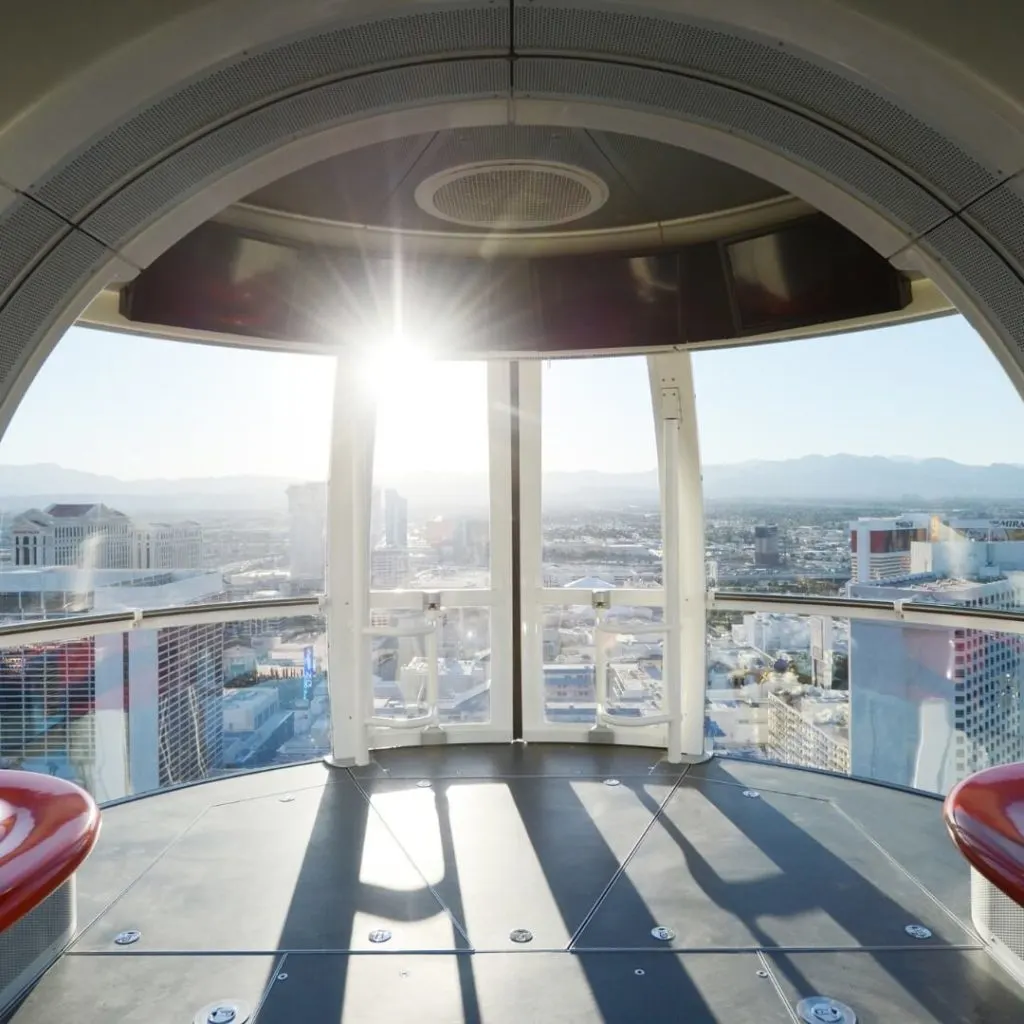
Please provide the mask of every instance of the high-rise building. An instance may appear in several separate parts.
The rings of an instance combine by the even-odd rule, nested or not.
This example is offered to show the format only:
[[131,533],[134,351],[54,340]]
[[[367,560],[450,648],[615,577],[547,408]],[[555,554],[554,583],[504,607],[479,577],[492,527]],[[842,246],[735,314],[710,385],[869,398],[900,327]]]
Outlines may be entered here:
[[767,699],[768,713],[768,745],[772,758],[785,763],[843,773],[850,772],[850,743],[849,710],[844,696],[811,687],[797,687],[769,694]]
[[[968,774],[988,765],[1024,759],[1024,741],[1021,734],[1021,685],[1024,674],[1024,643],[1016,636],[969,629],[856,621],[851,622],[850,662],[851,770],[854,774],[942,793]],[[851,597],[920,602],[961,607],[1004,609],[1019,606],[1019,588],[1014,576],[990,565],[983,572],[952,578],[926,573],[850,585]],[[952,553],[942,550],[947,544],[915,544],[915,555],[940,565],[948,561]]]
[[386,489],[383,494],[384,508],[384,543],[387,548],[408,548],[408,504],[406,499],[393,489]]
[[911,571],[911,543],[929,541],[933,517],[929,514],[913,513],[893,518],[861,518],[850,523],[851,567],[851,582],[859,583],[904,576]]
[[811,681],[815,687],[830,689],[833,681],[834,657],[833,632],[833,619],[827,616],[811,616],[809,620]]
[[[177,783],[202,780],[221,764],[224,624],[206,624],[105,634],[82,640],[7,650],[0,659],[0,761],[79,780],[100,800],[109,800]],[[224,587],[219,573],[188,571],[151,573],[129,570],[44,569],[19,569],[0,575],[0,605],[6,619],[185,605],[216,599]]]
[[314,582],[322,582],[325,574],[326,556],[326,542],[325,533],[327,500],[326,485],[323,481],[290,486],[287,491],[290,521],[289,530],[289,564],[293,579]]
[[771,567],[780,565],[780,559],[778,529],[778,525],[757,525],[754,529],[755,566]]
[[371,586],[380,589],[395,589],[401,587],[408,581],[409,573],[409,558],[407,549],[401,548],[385,548],[374,549],[370,554],[370,568]]

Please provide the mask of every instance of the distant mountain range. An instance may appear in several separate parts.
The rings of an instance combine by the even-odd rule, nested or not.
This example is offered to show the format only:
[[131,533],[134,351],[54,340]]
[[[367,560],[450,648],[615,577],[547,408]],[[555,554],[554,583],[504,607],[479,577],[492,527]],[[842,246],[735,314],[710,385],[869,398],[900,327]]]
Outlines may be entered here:
[[[923,501],[966,499],[1024,502],[1024,466],[1010,464],[968,465],[944,459],[914,459],[836,455],[706,466],[704,472],[705,495],[711,499],[727,500],[824,502]],[[106,501],[130,513],[150,511],[284,511],[287,487],[302,480],[267,476],[234,476],[205,478],[128,480],[69,469],[54,464],[0,465],[0,507],[11,511],[56,501]],[[610,473],[588,470],[545,475],[545,502],[571,505],[653,503],[658,495],[656,472]],[[416,508],[441,511],[486,503],[486,478],[481,474],[417,473],[390,480]]]

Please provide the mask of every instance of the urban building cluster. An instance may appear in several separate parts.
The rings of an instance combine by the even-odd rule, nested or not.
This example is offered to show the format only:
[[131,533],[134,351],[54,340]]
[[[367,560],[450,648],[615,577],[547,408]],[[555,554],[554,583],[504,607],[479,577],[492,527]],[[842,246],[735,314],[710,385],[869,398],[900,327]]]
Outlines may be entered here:
[[200,568],[203,563],[203,539],[201,526],[194,521],[137,523],[124,514],[103,504],[53,503],[44,510],[30,509],[16,516],[10,527],[15,567],[70,566],[94,569],[145,569]]
[[[105,800],[249,766],[315,756],[330,747],[324,622],[311,616],[146,629],[7,650],[0,654],[0,760],[80,779]],[[855,774],[941,793],[979,766],[1022,758],[1022,643],[1009,633],[809,615],[711,613],[707,641],[708,739],[718,750]],[[0,540],[0,624],[84,614],[318,593],[324,587],[328,560],[326,486],[312,482],[287,489],[287,515],[212,513],[182,521],[161,514],[148,522],[99,503],[57,503],[8,516]],[[707,513],[706,580],[718,589],[828,595],[997,611],[1024,607],[1024,520],[1001,514],[930,512],[852,516],[841,510],[710,506]],[[542,583],[567,595],[543,613],[541,636],[545,714],[550,723],[594,723],[598,712],[633,718],[659,714],[664,706],[662,609],[648,605],[595,610],[594,592],[658,588],[662,582],[661,522],[658,510],[633,505],[619,509],[547,509],[543,522]],[[374,716],[382,721],[423,715],[435,673],[441,721],[486,722],[490,717],[490,617],[484,599],[479,607],[444,608],[438,617],[434,663],[423,635],[394,635],[423,623],[423,611],[380,606],[371,610],[370,667]],[[485,589],[491,584],[489,522],[479,512],[435,515],[386,486],[372,491],[369,540],[371,588],[433,591]],[[597,663],[607,674],[598,688]]]
[[[852,774],[941,793],[978,768],[1024,758],[1024,736],[1021,729],[1024,644],[1012,634],[965,628],[762,613],[744,616],[741,623],[713,625],[709,635],[709,736],[718,749]],[[892,517],[861,517],[849,523],[850,578],[841,591],[850,598],[1014,612],[1024,607],[1024,519],[910,513]]]

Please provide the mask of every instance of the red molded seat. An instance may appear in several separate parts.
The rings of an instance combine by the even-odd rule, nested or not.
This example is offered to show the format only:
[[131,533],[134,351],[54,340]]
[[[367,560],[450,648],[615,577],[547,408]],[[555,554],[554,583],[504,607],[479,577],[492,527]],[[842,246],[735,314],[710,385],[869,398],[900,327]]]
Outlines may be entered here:
[[944,804],[944,819],[951,836],[963,855],[978,872],[1017,904],[1024,906],[1024,763],[1015,763],[982,770],[962,781],[948,795]]
[[71,876],[91,850],[98,836],[100,824],[99,811],[91,796],[76,785],[61,779],[24,771],[0,770],[0,931],[5,930],[34,908]]

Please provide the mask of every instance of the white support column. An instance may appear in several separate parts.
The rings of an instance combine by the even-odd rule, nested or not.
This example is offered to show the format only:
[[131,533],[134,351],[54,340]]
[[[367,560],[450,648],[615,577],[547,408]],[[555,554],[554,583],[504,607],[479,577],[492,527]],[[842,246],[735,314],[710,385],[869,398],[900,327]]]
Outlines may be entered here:
[[362,381],[353,360],[338,356],[336,367],[327,502],[326,618],[328,658],[328,686],[332,732],[332,754],[325,760],[334,765],[367,764],[369,759],[367,720],[370,707],[370,639],[365,631],[369,624],[370,586],[369,559],[369,531],[376,408],[370,389]]
[[501,360],[489,361],[487,379],[488,401],[490,519],[489,537],[490,557],[490,699],[490,725],[505,738],[512,739],[513,648],[512,563],[511,422],[510,399],[510,362]]
[[691,357],[686,351],[648,357],[653,405],[657,428],[662,507],[663,567],[666,635],[664,657],[666,712],[669,716],[668,761],[698,762],[706,759],[704,731],[706,694],[706,615],[705,550],[702,481]]
[[541,447],[542,381],[542,363],[538,360],[524,360],[519,363],[519,479],[521,619],[521,662],[523,695],[523,734],[528,739],[546,727],[543,653],[542,556],[542,451]]

